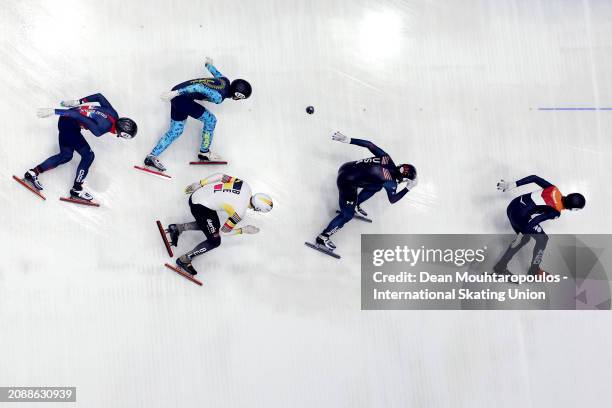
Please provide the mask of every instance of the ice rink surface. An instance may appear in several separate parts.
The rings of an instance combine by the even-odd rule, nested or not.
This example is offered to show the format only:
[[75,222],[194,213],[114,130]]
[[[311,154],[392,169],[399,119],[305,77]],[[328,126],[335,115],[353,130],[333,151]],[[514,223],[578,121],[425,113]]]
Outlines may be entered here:
[[[484,311],[444,312],[366,312],[360,310],[360,233],[510,233],[504,207],[518,192],[503,194],[494,189],[499,178],[516,179],[535,173],[554,182],[565,193],[580,191],[588,198],[584,212],[568,213],[545,226],[547,233],[608,233],[612,230],[610,176],[612,111],[542,111],[546,107],[612,107],[612,3],[606,0],[514,1],[269,0],[251,1],[3,1],[0,11],[0,84],[2,91],[0,169],[1,242],[0,281],[0,385],[77,386],[78,407],[547,407],[604,406],[612,397],[609,385],[611,312]],[[169,105],[158,96],[183,80],[205,76],[204,56],[212,56],[218,69],[230,78],[249,79],[254,89],[252,98],[209,107],[218,119],[213,149],[231,161],[222,171],[245,179],[255,191],[269,192],[275,202],[274,211],[246,218],[263,230],[257,235],[225,239],[220,248],[194,261],[205,284],[201,289],[162,267],[167,258],[153,221],[190,221],[184,186],[207,175],[206,169],[186,166],[199,148],[200,123],[190,119],[184,135],[161,157],[174,179],[165,181],[134,170],[169,125]],[[48,200],[41,201],[11,180],[57,151],[56,118],[37,119],[35,110],[102,91],[121,114],[136,119],[140,131],[133,141],[83,132],[97,155],[86,184],[103,206],[97,209],[62,203],[57,198],[69,192],[78,159],[41,177]],[[342,163],[370,156],[365,149],[330,141],[333,130],[376,142],[398,162],[410,162],[419,169],[420,185],[392,207],[382,193],[365,205],[375,223],[351,222],[334,237],[343,260],[337,261],[304,247],[329,221],[337,207],[336,170]],[[180,254],[199,242],[202,235],[194,233],[181,237]],[[304,113],[307,105],[315,106],[315,115]]]

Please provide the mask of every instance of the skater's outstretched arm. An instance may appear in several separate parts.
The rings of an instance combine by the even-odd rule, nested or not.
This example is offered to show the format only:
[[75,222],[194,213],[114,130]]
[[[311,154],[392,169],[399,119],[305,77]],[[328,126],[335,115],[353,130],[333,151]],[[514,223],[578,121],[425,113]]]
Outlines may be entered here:
[[387,154],[386,152],[371,142],[366,140],[351,138],[339,132],[335,132],[332,136],[332,140],[339,141],[344,143],[348,143],[359,146],[367,148],[370,152],[376,156],[386,156]]
[[385,182],[384,187],[387,193],[388,197],[390,203],[393,204],[397,202],[403,198],[404,196],[409,190],[407,187],[405,187],[399,191],[396,191],[397,187],[397,183],[394,182],[394,181],[390,181],[386,183]]
[[520,186],[526,185],[532,183],[538,184],[537,185],[542,188],[546,188],[552,186],[552,184],[546,180],[536,175],[530,175],[515,182],[511,182],[505,181],[503,179],[498,182],[497,187],[500,190],[504,192]]
[[217,68],[213,65],[213,61],[211,58],[207,57],[205,62],[205,66],[210,73],[216,78],[219,78],[224,76],[216,69]]
[[203,187],[208,184],[217,182],[222,181],[220,182],[226,183],[230,182],[235,179],[232,176],[220,173],[214,173],[199,181],[191,184],[185,188],[185,193],[190,194],[197,190],[201,187]]
[[240,228],[236,228],[231,231],[232,232],[226,233],[222,232],[223,237],[224,236],[233,236],[247,234],[255,234],[259,232],[260,231],[258,227],[251,225],[247,225],[245,226]]
[[55,109],[54,111],[56,115],[69,117],[76,120],[85,126],[85,128],[92,132],[95,136],[99,137],[106,133],[108,130],[106,127],[104,128],[100,126],[97,122],[86,116],[80,114],[78,110],[68,109]]

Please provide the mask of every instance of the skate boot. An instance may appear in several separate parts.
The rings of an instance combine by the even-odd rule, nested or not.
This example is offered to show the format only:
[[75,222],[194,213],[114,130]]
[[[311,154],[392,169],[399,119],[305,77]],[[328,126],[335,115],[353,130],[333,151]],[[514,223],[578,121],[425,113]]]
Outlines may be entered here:
[[159,159],[155,156],[150,154],[144,160],[144,165],[150,167],[152,167],[162,172],[166,171],[166,169]]
[[539,268],[531,270],[527,273],[530,275],[539,276],[543,278],[546,278],[547,276],[551,276],[551,274]]
[[88,192],[84,190],[82,186],[77,186],[76,183],[70,191],[70,194],[71,198],[79,200],[88,201],[89,201],[93,200],[93,196]]
[[359,205],[357,205],[356,210],[360,215],[367,218],[368,215],[366,211],[362,209]]
[[24,176],[24,180],[28,182],[34,187],[38,190],[43,190],[43,187],[38,178],[36,172],[32,169],[31,169],[26,172]]
[[508,270],[506,266],[495,265],[493,268],[493,273],[498,275],[511,276],[514,274]]
[[171,245],[176,247],[177,246],[180,233],[176,224],[170,224],[166,230],[167,233],[169,234],[170,238]]
[[332,251],[336,249],[336,245],[331,241],[330,237],[325,234],[320,234],[316,239],[316,244],[329,250]]
[[207,152],[200,151],[198,154],[198,158],[202,161],[222,161],[223,159],[222,157],[216,154],[211,151],[207,151]]
[[189,258],[185,255],[182,256],[176,259],[176,264],[183,270],[187,272],[191,275],[193,276],[197,274],[197,272],[193,266]]

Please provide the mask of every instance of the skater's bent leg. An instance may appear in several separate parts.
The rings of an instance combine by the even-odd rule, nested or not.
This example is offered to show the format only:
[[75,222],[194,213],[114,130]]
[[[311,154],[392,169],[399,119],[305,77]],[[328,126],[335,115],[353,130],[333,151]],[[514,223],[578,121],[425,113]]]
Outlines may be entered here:
[[518,233],[515,238],[497,263],[494,268],[499,271],[500,270],[505,270],[508,264],[518,251],[528,243],[530,239],[530,235],[525,235],[521,233]]
[[[219,246],[221,242],[220,232],[220,221],[217,212],[201,204],[195,204],[194,205],[190,197],[189,203],[192,214],[196,221],[197,226],[205,235],[207,239],[198,245],[191,251],[183,255],[190,260],[194,257],[205,253]],[[187,224],[191,227],[191,223]]]
[[181,224],[175,224],[177,228],[179,233],[182,233],[186,231],[195,230],[200,230],[199,226],[198,226],[197,222],[193,221],[194,222],[190,222]]
[[532,259],[531,264],[529,269],[529,273],[532,274],[539,272],[541,263],[549,238],[540,228],[541,232],[532,235],[536,242],[534,247]]
[[36,174],[42,173],[58,166],[64,164],[68,162],[72,159],[74,150],[70,147],[65,147],[60,147],[60,153],[50,157],[35,167],[34,170]]
[[171,119],[170,126],[168,130],[160,139],[156,145],[151,152],[151,155],[158,156],[166,150],[172,143],[175,140],[183,133],[185,125],[186,119],[179,121]]
[[380,188],[374,188],[362,189],[357,198],[357,205],[359,205],[366,201],[370,198],[376,193],[382,189],[382,187],[378,187]]
[[201,116],[197,118],[199,121],[203,122],[202,137],[200,151],[205,153],[209,151],[213,139],[214,131],[217,121],[216,117],[208,111],[204,111],[204,112]]
[[211,237],[202,242],[195,247],[190,251],[185,254],[184,256],[191,260],[195,257],[203,254],[212,250],[220,245],[221,241],[220,237],[217,233],[216,236]]
[[81,156],[81,160],[78,166],[74,183],[77,190],[84,181],[88,173],[89,169],[95,158],[94,152],[91,149],[89,145],[86,143],[77,149],[77,153]]
[[338,184],[339,188],[339,202],[340,212],[329,224],[324,230],[322,234],[327,236],[331,236],[341,228],[354,217],[357,198],[357,188]]

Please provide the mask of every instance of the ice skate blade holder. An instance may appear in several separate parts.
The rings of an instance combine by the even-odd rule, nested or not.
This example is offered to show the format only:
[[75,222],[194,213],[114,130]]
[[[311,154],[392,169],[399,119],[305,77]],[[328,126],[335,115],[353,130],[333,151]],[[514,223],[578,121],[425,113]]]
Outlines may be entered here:
[[79,199],[68,197],[60,197],[59,200],[61,201],[88,206],[96,207],[100,207],[100,204],[92,201],[90,201]]
[[165,263],[165,266],[190,281],[198,285],[198,286],[202,286],[204,284],[203,283],[188,273],[183,271],[177,267],[174,266],[167,263]]
[[12,175],[13,179],[33,193],[43,200],[46,200],[46,197],[35,188],[33,187],[23,179],[16,177],[18,176]]
[[173,258],[173,252],[171,248],[171,246],[167,238],[165,230],[163,226],[159,220],[156,221],[156,222],[159,232],[164,243],[164,244],[169,256]]
[[341,256],[328,249],[316,244],[313,244],[309,242],[305,242],[305,245],[320,252],[337,259],[341,259]]
[[226,161],[192,161],[188,163],[191,165],[225,165],[229,163]]
[[172,177],[168,175],[163,173],[146,167],[134,165],[134,168],[144,172],[152,175],[159,176],[166,179],[171,179]]

